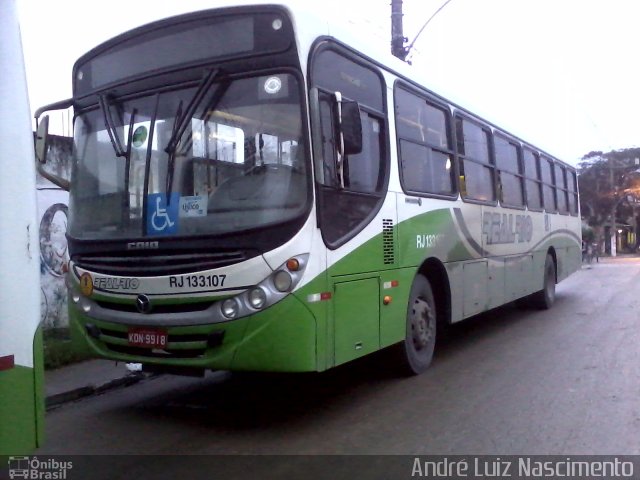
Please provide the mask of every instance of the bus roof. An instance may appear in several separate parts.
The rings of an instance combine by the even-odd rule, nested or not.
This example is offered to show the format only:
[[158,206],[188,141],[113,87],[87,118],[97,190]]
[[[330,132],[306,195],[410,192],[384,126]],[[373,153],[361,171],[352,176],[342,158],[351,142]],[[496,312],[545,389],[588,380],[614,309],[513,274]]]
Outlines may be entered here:
[[[185,21],[202,16],[204,14],[224,11],[229,13],[246,11],[251,8],[268,7],[280,8],[288,12],[293,22],[298,49],[302,52],[308,52],[319,38],[330,38],[363,55],[370,61],[386,72],[426,92],[455,109],[480,121],[491,128],[502,132],[515,140],[545,156],[552,158],[575,171],[574,167],[487,119],[483,116],[449,99],[455,95],[450,92],[445,96],[431,89],[429,77],[423,72],[392,55],[390,51],[390,41],[387,49],[376,46],[369,36],[363,34],[340,16],[340,12],[324,9],[315,2],[292,1],[284,3],[259,0],[237,0],[227,6],[187,13],[152,22],[128,31],[110,39],[95,47],[77,60],[73,70],[75,76],[77,68],[91,58],[132,37],[179,21]],[[307,69],[308,56],[301,55],[301,62],[303,70]]]

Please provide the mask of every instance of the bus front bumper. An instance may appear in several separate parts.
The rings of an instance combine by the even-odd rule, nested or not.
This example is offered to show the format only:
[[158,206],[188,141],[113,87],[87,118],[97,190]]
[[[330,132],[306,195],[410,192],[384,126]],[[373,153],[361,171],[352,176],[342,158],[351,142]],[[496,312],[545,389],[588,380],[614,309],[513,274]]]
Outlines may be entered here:
[[182,367],[186,369],[201,369],[247,371],[266,371],[297,372],[318,370],[317,349],[317,324],[313,314],[292,294],[264,310],[243,318],[222,323],[188,326],[163,326],[162,331],[168,334],[166,347],[160,348],[147,348],[129,344],[129,331],[140,326],[108,322],[91,318],[83,313],[73,304],[70,308],[70,321],[72,329],[81,337],[93,355],[109,359],[152,366]]

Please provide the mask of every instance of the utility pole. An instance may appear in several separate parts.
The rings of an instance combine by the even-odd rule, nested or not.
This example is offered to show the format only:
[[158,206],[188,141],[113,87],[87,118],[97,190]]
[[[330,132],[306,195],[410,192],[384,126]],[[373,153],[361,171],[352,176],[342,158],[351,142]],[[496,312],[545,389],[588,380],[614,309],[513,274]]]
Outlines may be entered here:
[[408,51],[408,49],[404,46],[408,39],[403,35],[403,17],[402,8],[403,0],[391,0],[391,53],[401,60],[405,61]]
[[[413,48],[415,43],[420,35],[437,14],[448,4],[453,0],[445,0],[443,4],[436,10],[424,24],[418,32],[414,39],[407,46],[408,38],[404,36],[403,29],[403,25],[402,0],[391,0],[391,6],[392,10],[391,19],[391,53],[395,56],[403,61],[407,61],[407,57]],[[411,65],[411,60],[407,62]]]

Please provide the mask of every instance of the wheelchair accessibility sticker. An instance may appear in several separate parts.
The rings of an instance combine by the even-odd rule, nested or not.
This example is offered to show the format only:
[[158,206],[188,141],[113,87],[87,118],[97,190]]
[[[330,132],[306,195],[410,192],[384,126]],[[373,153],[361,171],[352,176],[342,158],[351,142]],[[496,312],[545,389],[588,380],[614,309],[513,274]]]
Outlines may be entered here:
[[167,196],[163,193],[149,194],[147,200],[147,235],[168,235],[177,233],[178,229],[179,211],[179,193],[172,193],[169,205],[167,205]]

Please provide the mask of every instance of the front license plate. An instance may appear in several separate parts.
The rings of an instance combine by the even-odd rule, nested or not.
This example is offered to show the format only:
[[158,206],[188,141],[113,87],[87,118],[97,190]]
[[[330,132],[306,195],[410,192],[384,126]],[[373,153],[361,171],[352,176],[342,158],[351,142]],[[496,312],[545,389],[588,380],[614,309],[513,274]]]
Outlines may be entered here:
[[133,346],[147,348],[166,348],[168,343],[168,333],[164,330],[148,328],[130,328],[128,331],[128,345]]

